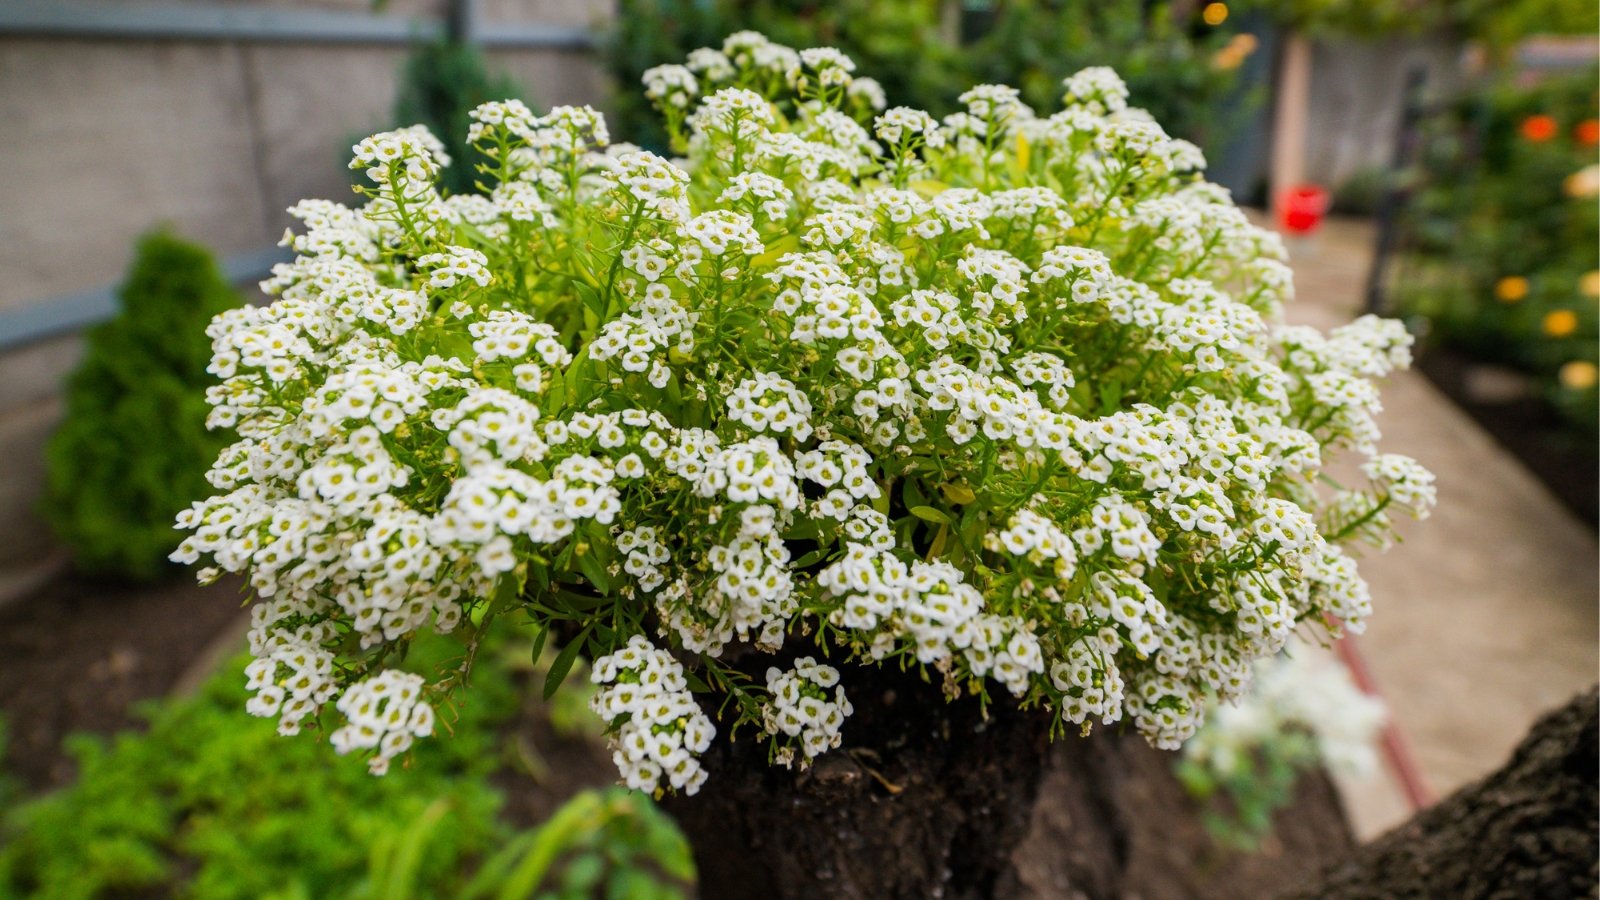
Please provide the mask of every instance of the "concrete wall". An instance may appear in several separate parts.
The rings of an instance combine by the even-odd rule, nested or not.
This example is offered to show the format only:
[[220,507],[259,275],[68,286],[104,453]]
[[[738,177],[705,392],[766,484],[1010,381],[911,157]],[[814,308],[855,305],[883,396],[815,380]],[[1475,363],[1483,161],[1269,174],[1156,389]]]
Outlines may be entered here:
[[[18,309],[59,295],[114,283],[126,269],[135,237],[161,224],[226,256],[274,244],[289,221],[283,209],[304,197],[349,198],[346,153],[351,140],[388,125],[398,69],[407,51],[401,46],[312,45],[0,37],[0,273],[0,309]],[[0,593],[52,554],[52,543],[34,511],[42,480],[41,446],[60,416],[59,385],[81,355],[81,340],[68,335],[0,353]],[[605,77],[589,52],[498,49],[490,54],[490,68],[514,77],[539,105],[603,102]],[[484,0],[478,26],[489,31],[499,22],[583,26],[604,24],[612,4],[577,0]],[[228,0],[233,3],[367,13],[371,0]],[[443,11],[440,0],[388,0],[384,14],[427,17]]]
[[1437,92],[1454,88],[1459,77],[1460,47],[1435,39],[1387,39],[1378,41],[1320,40],[1314,43],[1307,142],[1306,177],[1313,183],[1335,187],[1366,171],[1387,166],[1392,158],[1408,74],[1416,68],[1426,72],[1426,91]]

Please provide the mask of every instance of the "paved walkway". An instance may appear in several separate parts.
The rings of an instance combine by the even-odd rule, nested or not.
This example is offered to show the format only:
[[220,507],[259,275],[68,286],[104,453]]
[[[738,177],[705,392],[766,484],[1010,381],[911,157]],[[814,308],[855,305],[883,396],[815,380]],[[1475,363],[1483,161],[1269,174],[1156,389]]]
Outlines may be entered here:
[[[1401,524],[1403,543],[1385,554],[1366,554],[1361,568],[1372,589],[1376,611],[1358,645],[1435,794],[1442,796],[1500,766],[1536,718],[1595,682],[1600,664],[1596,536],[1514,459],[1418,373],[1398,373],[1384,390],[1383,450],[1414,456],[1437,474],[1439,505],[1430,520]],[[1331,221],[1313,242],[1291,248],[1299,299],[1289,312],[1290,320],[1329,329],[1359,314],[1371,255],[1372,229],[1362,221]],[[1358,837],[1371,837],[1410,815],[1396,786],[1383,777],[1342,785]]]

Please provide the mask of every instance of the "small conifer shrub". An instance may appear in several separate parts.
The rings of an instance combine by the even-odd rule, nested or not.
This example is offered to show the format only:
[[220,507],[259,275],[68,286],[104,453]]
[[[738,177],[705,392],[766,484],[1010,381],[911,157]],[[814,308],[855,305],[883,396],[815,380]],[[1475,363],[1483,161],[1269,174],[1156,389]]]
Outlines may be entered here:
[[59,538],[72,550],[78,570],[94,576],[138,580],[155,579],[170,567],[165,558],[183,537],[171,527],[172,518],[197,491],[205,491],[207,465],[229,441],[227,434],[206,431],[209,343],[204,326],[214,316],[240,302],[206,249],[157,231],[140,240],[134,262],[120,293],[121,313],[88,332],[84,359],[67,384],[65,420],[48,444],[45,515]]

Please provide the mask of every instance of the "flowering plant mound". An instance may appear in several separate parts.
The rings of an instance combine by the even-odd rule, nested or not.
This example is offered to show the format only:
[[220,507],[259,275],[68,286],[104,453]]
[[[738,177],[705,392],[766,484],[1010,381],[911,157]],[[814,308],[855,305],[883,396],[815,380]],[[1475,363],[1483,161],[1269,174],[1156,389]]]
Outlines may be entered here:
[[[1313,487],[1326,452],[1345,446],[1374,455],[1375,378],[1408,361],[1408,338],[1398,325],[1368,318],[1329,334],[1271,325],[1291,285],[1281,246],[1200,177],[1201,154],[1133,108],[1112,71],[1092,68],[1067,79],[1064,110],[1041,118],[1005,86],[976,86],[943,123],[910,108],[884,110],[837,50],[791,50],[745,32],[645,78],[686,158],[674,161],[609,141],[597,112],[562,106],[541,117],[515,101],[480,106],[469,138],[486,155],[481,196],[440,196],[438,141],[417,128],[375,135],[354,149],[373,184],[361,209],[308,201],[291,210],[306,226],[286,240],[300,255],[266,282],[276,304],[226,313],[214,322],[213,421],[241,434],[210,473],[217,492],[179,518],[191,533],[175,557],[249,575],[254,591],[250,709],[292,733],[331,704],[344,719],[332,736],[340,751],[366,751],[376,772],[436,727],[434,707],[469,667],[428,678],[394,669],[419,630],[460,631],[466,644],[514,611],[565,642],[550,689],[578,651],[594,659],[595,707],[612,728],[616,763],[634,788],[696,790],[706,777],[696,758],[716,736],[699,694],[770,739],[774,760],[800,765],[849,737],[849,689],[826,659],[929,668],[952,695],[1002,689],[1077,726],[1129,719],[1158,746],[1174,747],[1195,731],[1207,701],[1243,691],[1254,659],[1276,652],[1293,632],[1358,628],[1370,610],[1367,592],[1339,541],[1383,538],[1391,511],[1428,509],[1432,477],[1407,458],[1373,455],[1363,485],[1324,496]],[[789,640],[808,654],[758,682],[720,657],[732,643],[772,652]]]

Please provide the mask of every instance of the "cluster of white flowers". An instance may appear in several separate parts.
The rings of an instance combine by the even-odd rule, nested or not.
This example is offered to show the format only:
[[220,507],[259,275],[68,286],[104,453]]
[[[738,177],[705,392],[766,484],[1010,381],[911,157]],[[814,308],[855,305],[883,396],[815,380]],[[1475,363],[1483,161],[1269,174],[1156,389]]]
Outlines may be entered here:
[[592,682],[601,687],[591,700],[591,708],[613,729],[613,759],[628,787],[646,791],[657,791],[663,781],[673,789],[695,794],[707,777],[697,757],[707,749],[717,730],[689,692],[682,665],[665,651],[655,648],[644,636],[634,634],[623,648],[595,660],[591,672]]
[[[212,424],[238,432],[209,475],[216,492],[184,513],[178,560],[247,575],[254,592],[250,712],[278,716],[286,734],[331,706],[350,717],[339,746],[373,753],[378,769],[427,727],[390,700],[452,689],[452,677],[402,683],[383,666],[420,629],[484,631],[517,606],[541,628],[565,622],[592,659],[625,778],[652,790],[699,785],[698,754],[713,731],[687,687],[739,695],[729,714],[811,754],[837,742],[849,704],[810,694],[832,670],[814,665],[761,686],[748,658],[796,642],[852,664],[927,665],[960,691],[1000,687],[1077,725],[1128,720],[1156,744],[1175,747],[1199,727],[1209,706],[1244,692],[1255,660],[1278,653],[1295,633],[1359,629],[1373,604],[1343,541],[1385,542],[1392,513],[1426,514],[1434,499],[1431,477],[1416,462],[1378,452],[1376,379],[1409,362],[1409,339],[1397,325],[1368,317],[1326,335],[1278,322],[1292,292],[1282,245],[1202,179],[1199,154],[1127,104],[1127,90],[1110,70],[1090,69],[1066,81],[1064,110],[1044,117],[1004,86],[975,86],[943,122],[919,110],[891,108],[836,50],[793,51],[746,31],[645,77],[684,160],[614,145],[595,110],[562,106],[541,117],[514,100],[479,107],[468,137],[484,155],[484,197],[441,197],[433,181],[446,160],[426,131],[408,128],[362,141],[353,164],[371,177],[364,205],[298,204],[297,260],[273,270],[273,306],[230,311],[213,322]],[[1341,450],[1366,456],[1365,482],[1323,495],[1323,465]]]
[[818,663],[811,657],[801,657],[787,670],[771,667],[766,672],[766,685],[769,701],[763,712],[763,723],[766,733],[780,740],[775,745],[775,761],[786,766],[794,765],[796,743],[802,755],[800,763],[803,768],[816,756],[840,745],[842,725],[853,709],[839,680],[839,672],[833,667]]
[[335,703],[347,723],[332,734],[330,740],[340,754],[358,750],[374,751],[369,760],[369,769],[375,774],[385,774],[392,758],[407,751],[417,737],[427,737],[433,733],[434,715],[432,707],[421,700],[424,684],[422,676],[387,669],[377,676],[350,686]]

